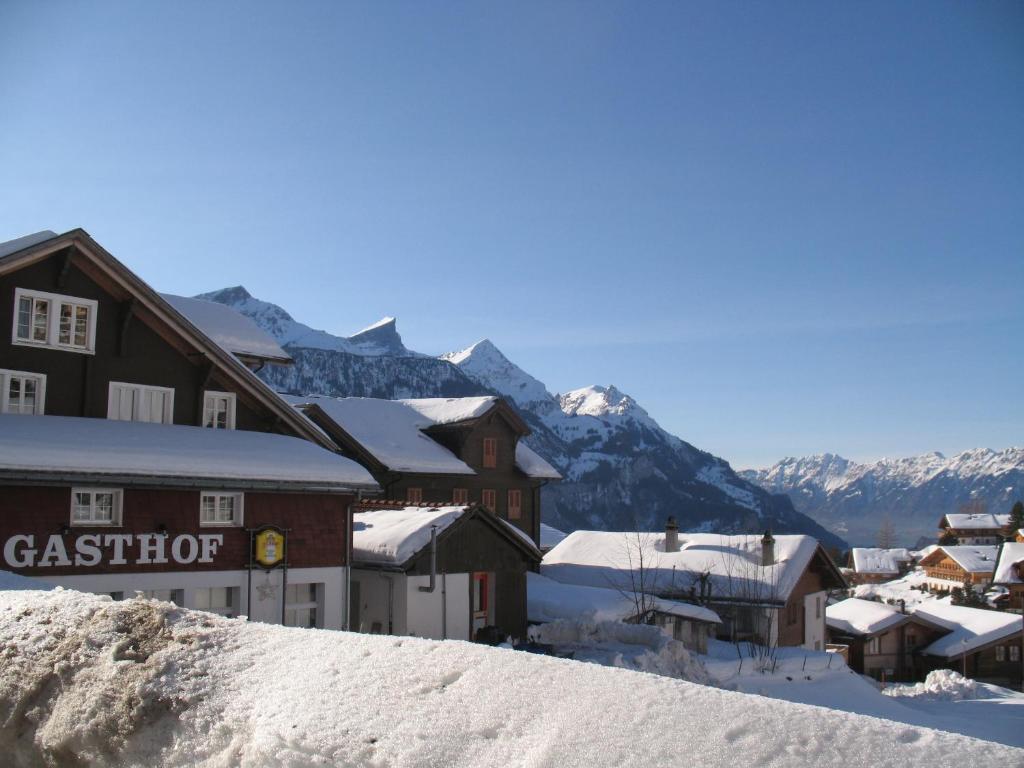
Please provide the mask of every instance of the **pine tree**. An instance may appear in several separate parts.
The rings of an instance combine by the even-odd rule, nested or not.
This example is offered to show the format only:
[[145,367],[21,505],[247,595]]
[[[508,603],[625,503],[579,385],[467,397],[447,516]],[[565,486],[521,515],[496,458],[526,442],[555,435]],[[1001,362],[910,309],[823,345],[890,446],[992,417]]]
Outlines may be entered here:
[[889,549],[894,547],[896,543],[896,532],[891,520],[888,516],[884,516],[877,537],[877,544],[880,549]]
[[1010,528],[1009,539],[1013,540],[1017,531],[1024,528],[1024,502],[1018,500],[1012,507],[1010,515]]

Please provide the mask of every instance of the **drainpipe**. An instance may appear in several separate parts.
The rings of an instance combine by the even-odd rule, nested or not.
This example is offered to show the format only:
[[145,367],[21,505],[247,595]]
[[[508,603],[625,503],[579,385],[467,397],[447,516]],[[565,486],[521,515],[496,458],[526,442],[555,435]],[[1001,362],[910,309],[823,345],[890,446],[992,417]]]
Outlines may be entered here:
[[378,576],[388,582],[388,635],[393,635],[393,604],[394,582],[393,577],[382,572],[378,572]]
[[430,554],[430,571],[429,584],[427,587],[421,586],[417,589],[422,592],[430,593],[434,592],[436,585],[437,563],[437,525],[431,525],[431,531]]

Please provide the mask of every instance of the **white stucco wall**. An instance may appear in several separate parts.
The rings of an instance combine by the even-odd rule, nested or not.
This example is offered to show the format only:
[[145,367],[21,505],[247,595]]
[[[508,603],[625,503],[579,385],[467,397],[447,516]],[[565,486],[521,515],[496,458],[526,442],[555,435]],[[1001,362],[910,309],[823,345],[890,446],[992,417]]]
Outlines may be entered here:
[[406,581],[406,596],[408,608],[406,634],[436,639],[469,639],[469,574],[437,574],[434,592],[421,592],[419,587],[428,587],[429,576],[409,577]]
[[827,592],[820,591],[805,595],[804,601],[805,630],[803,647],[810,650],[825,650],[825,612],[827,600]]

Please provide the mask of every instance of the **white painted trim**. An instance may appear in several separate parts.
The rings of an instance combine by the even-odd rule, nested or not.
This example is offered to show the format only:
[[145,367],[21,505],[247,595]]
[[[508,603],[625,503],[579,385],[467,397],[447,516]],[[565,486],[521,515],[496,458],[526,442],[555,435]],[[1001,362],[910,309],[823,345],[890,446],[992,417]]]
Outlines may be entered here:
[[34,415],[43,415],[45,411],[46,374],[6,369],[0,369],[0,413],[9,413],[9,376],[16,376],[26,378],[33,378],[37,380],[36,406]]
[[[22,288],[15,288],[11,338],[13,345],[52,349],[87,354],[95,354],[95,342],[98,308],[98,301],[89,299]],[[43,342],[18,338],[18,313],[21,298],[40,299],[48,302],[47,333],[47,340]],[[60,303],[67,303],[87,307],[89,311],[86,348],[68,344],[58,343],[60,318],[59,307]],[[30,322],[30,336],[32,327]]]
[[[75,527],[102,527],[106,528],[121,527],[123,523],[123,490],[119,488],[77,486],[71,488],[70,501],[70,526]],[[93,495],[90,501],[90,509],[94,509],[94,495],[99,493],[109,493],[113,495],[114,508],[111,521],[76,521],[74,516],[76,504],[76,497],[77,493],[89,493]]]
[[158,386],[116,381],[110,381],[108,385],[108,401],[107,420],[127,420],[119,418],[119,408],[115,402],[115,392],[119,390],[134,390],[134,396],[130,421],[140,422],[140,399],[146,392],[159,392],[165,395],[162,417],[162,421],[158,422],[149,421],[148,423],[154,423],[173,424],[175,390],[171,388]]
[[203,422],[202,426],[206,427],[207,397],[222,397],[227,399],[228,403],[227,429],[236,429],[236,404],[237,400],[236,393],[210,390],[205,390],[203,394]]
[[[243,524],[244,516],[244,492],[206,491],[201,491],[200,495],[199,518],[200,527],[239,527]],[[217,498],[226,497],[233,497],[235,500],[235,518],[232,522],[209,521],[202,520],[203,500],[209,496],[213,496]]]

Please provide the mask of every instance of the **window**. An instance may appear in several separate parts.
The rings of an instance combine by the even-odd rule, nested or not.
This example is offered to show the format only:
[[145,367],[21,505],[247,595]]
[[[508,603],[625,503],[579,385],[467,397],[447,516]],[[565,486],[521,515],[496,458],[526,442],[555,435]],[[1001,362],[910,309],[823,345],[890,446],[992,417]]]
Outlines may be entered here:
[[907,649],[914,649],[917,645],[917,639],[915,634],[908,633],[906,637],[906,643]]
[[71,495],[71,525],[97,525],[116,526],[121,524],[122,500],[122,491],[118,489],[105,489],[73,488]]
[[180,606],[184,602],[182,598],[182,591],[173,589],[156,589],[154,590],[144,590],[140,593],[146,598],[165,602],[170,602]]
[[1010,645],[1009,648],[1009,657],[1011,662],[1019,662],[1021,657],[1021,649],[1019,645]]
[[169,424],[173,423],[173,410],[174,390],[170,388],[158,387],[119,382],[110,382],[108,396],[108,419],[130,421]]
[[869,640],[866,646],[866,653],[871,654],[878,654],[880,651],[880,640],[877,636],[869,639]]
[[15,290],[15,313],[12,343],[23,345],[36,345],[89,353],[94,352],[97,301],[36,291],[20,289]]
[[497,464],[497,438],[483,438],[483,468],[496,468]]
[[474,616],[481,615],[485,617],[488,609],[488,574],[484,572],[473,573],[472,609]]
[[219,429],[235,429],[236,397],[234,393],[208,391],[204,393],[203,427]]
[[1006,647],[1001,645],[995,647],[995,657],[997,662],[1004,662],[1006,659]]
[[285,622],[287,626],[312,628],[318,626],[318,596],[320,584],[289,584],[286,589],[285,596]]
[[194,609],[220,614],[232,619],[237,614],[236,603],[237,588],[229,587],[212,587],[210,588],[200,588],[194,591]]
[[454,488],[452,495],[452,503],[458,505],[464,505],[468,504],[468,489],[462,488]]
[[508,519],[513,520],[517,520],[521,518],[522,514],[522,494],[521,490],[508,490],[507,509]]
[[788,604],[787,613],[787,625],[794,625],[798,623],[799,617],[799,607],[795,602]]
[[816,619],[821,619],[821,597],[816,597],[816,608],[815,615]]
[[418,504],[422,503],[422,489],[417,487],[411,487],[407,489],[406,498],[407,502],[411,504]]
[[44,414],[46,376],[42,374],[37,374],[18,371],[0,369],[0,413],[30,414],[39,415]]
[[481,504],[487,509],[492,512],[496,512],[496,491],[489,489],[484,489],[481,493]]
[[243,494],[236,493],[202,492],[201,497],[200,524],[206,526],[234,526],[241,525],[243,508]]

